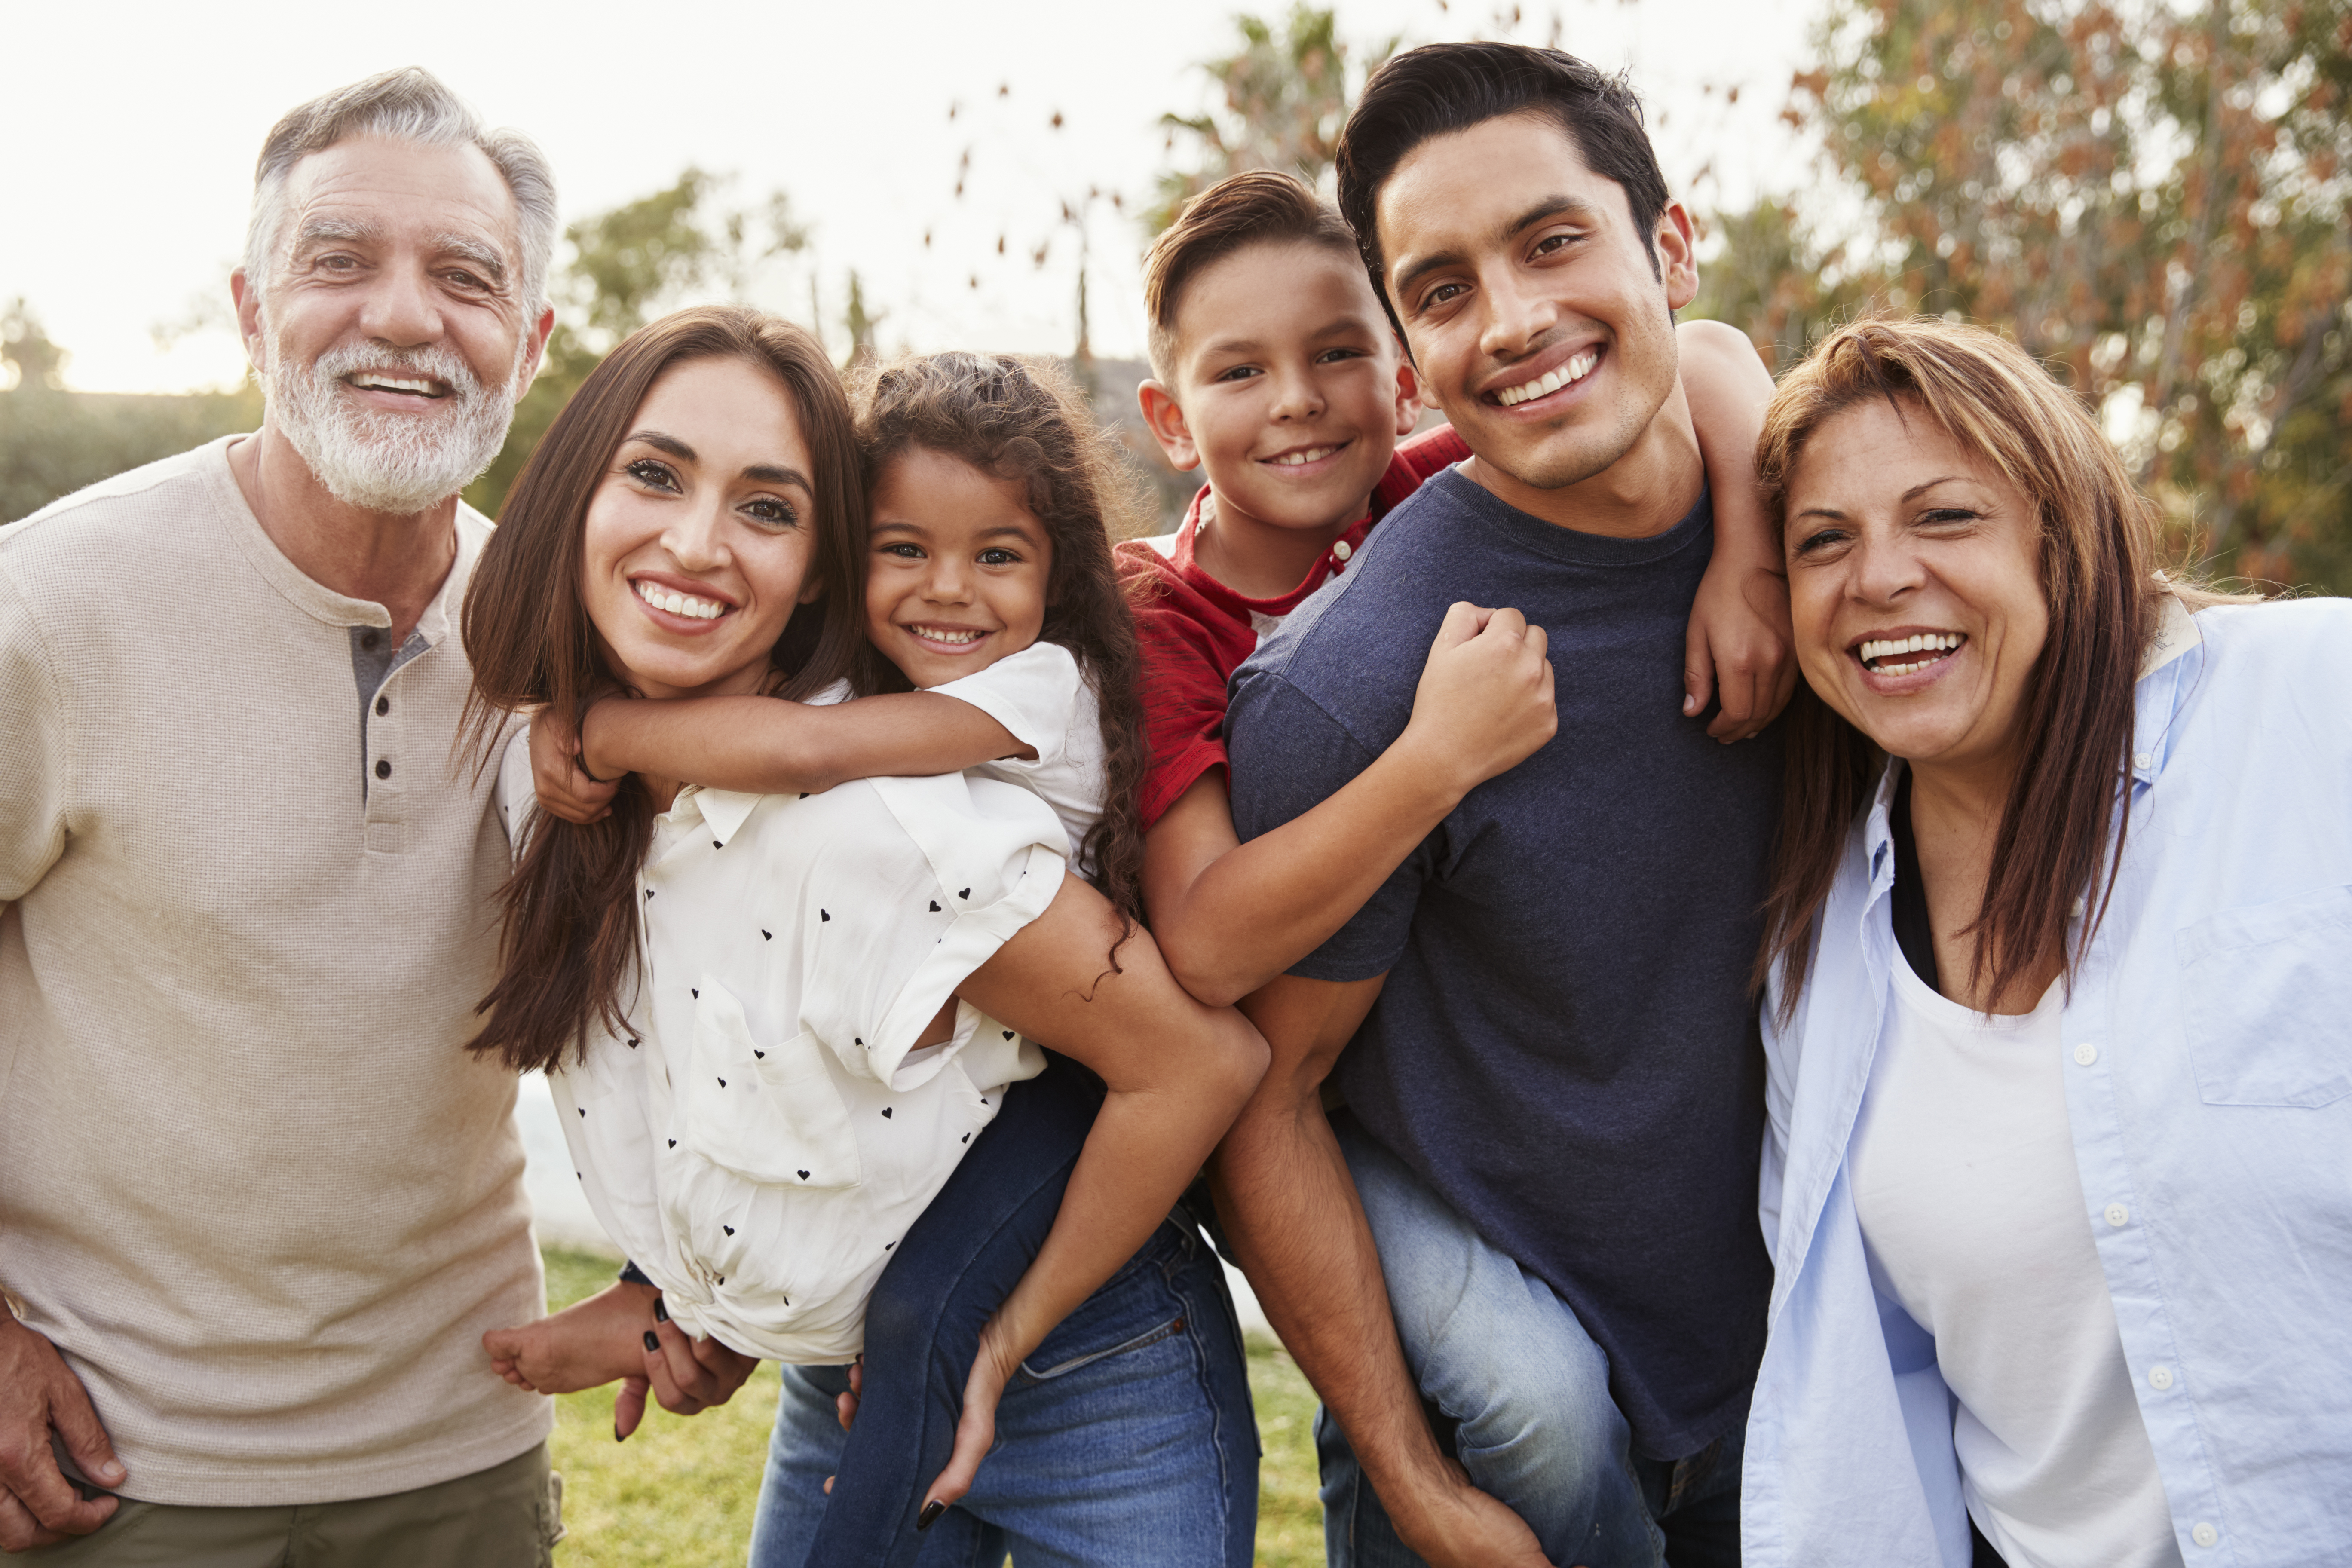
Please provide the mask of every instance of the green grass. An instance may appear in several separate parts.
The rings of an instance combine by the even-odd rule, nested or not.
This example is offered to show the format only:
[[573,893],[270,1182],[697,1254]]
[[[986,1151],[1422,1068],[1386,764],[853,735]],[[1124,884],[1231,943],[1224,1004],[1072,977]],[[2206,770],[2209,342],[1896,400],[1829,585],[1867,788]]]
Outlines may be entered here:
[[[565,1482],[566,1540],[558,1552],[563,1568],[741,1568],[779,1384],[772,1363],[725,1406],[686,1419],[651,1407],[645,1424],[624,1446],[612,1441],[612,1387],[558,1397],[552,1452]],[[1262,1568],[1310,1568],[1324,1562],[1312,1430],[1316,1398],[1288,1355],[1272,1339],[1253,1335],[1248,1344],[1250,1374],[1264,1448],[1256,1559]],[[550,1310],[561,1309],[603,1288],[614,1276],[609,1259],[550,1248],[544,1252]]]

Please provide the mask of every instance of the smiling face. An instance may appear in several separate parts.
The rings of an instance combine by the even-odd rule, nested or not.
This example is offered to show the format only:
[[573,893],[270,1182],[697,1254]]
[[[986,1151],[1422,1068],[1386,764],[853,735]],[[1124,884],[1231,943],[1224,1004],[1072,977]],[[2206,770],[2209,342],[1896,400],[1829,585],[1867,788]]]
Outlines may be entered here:
[[[1404,157],[1380,190],[1376,211],[1388,292],[1412,347],[1425,400],[1441,408],[1475,454],[1482,482],[1524,510],[1543,512],[1540,498],[1610,470],[1642,440],[1676,382],[1677,365],[1671,311],[1687,303],[1697,289],[1688,218],[1679,205],[1668,205],[1652,237],[1637,232],[1622,186],[1591,171],[1570,135],[1549,116],[1513,114],[1427,140]],[[1645,237],[1658,248],[1654,268]]]
[[926,689],[971,674],[1036,642],[1047,605],[1053,556],[1046,527],[1028,509],[1017,487],[956,458],[912,446],[887,463],[873,487],[866,603],[867,639],[917,687]]
[[796,409],[782,384],[767,369],[739,359],[700,359],[674,364],[656,380],[588,504],[583,542],[582,591],[603,650],[615,675],[646,698],[748,693],[761,691],[770,675],[769,657],[794,607],[823,591],[810,572],[814,548],[810,455]]
[[1393,334],[1357,258],[1328,246],[1295,241],[1246,246],[1206,266],[1185,284],[1176,313],[1170,450],[1180,468],[1201,462],[1217,493],[1219,521],[1297,530],[1328,530],[1350,524],[1361,515],[1402,436],[1410,431],[1419,413],[1412,372],[1402,366]]
[[2026,689],[2049,633],[2049,610],[2041,577],[2042,538],[2036,506],[1992,466],[1962,447],[1915,403],[1896,408],[1880,398],[1857,405],[1826,420],[1807,443],[1789,479],[1785,538],[1792,615],[1802,671],[1817,694],[1885,750],[1922,768],[1964,770],[2004,779],[2021,747],[2021,719]]
[[513,196],[490,160],[474,146],[435,146],[364,135],[303,157],[288,174],[269,278],[236,278],[239,318],[252,358],[268,378],[270,418],[338,500],[373,510],[412,513],[451,496],[497,456],[519,394],[528,384],[551,318],[530,319],[520,293],[521,260]]

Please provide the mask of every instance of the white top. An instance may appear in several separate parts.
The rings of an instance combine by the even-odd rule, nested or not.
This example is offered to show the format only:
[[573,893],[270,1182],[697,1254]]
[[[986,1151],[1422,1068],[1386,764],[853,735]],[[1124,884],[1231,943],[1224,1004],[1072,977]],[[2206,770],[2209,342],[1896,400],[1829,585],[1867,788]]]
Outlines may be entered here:
[[1081,858],[1085,837],[1100,817],[1106,791],[1105,757],[1097,697],[1072,654],[1060,645],[1040,641],[981,670],[929,689],[964,700],[988,713],[1038,755],[1033,760],[1008,759],[969,769],[970,776],[1002,780],[1028,789],[1050,805],[1066,829],[1071,864],[1083,876],[1092,877],[1095,868]]
[[2029,1016],[1984,1016],[1936,993],[1899,960],[1892,965],[1892,1001],[1849,1156],[1855,1207],[1879,1285],[1934,1339],[1936,1359],[1958,1404],[1952,1434],[1969,1512],[2011,1568],[2150,1568],[2180,1563],[2153,1449],[2139,1414],[2108,1290],[2088,1224],[2066,1111],[2060,1032],[2062,986],[2053,984]]
[[389,625],[383,605],[344,596],[309,578],[278,549],[241,497],[222,439],[86,489],[0,531],[0,1282],[82,1380],[142,1500],[206,1508],[320,1503],[431,1486],[505,1462],[547,1436],[551,1403],[488,1374],[479,1336],[544,1310],[509,1071],[464,1049],[480,1026],[472,1007],[496,979],[495,894],[509,866],[488,779],[451,757],[471,677],[455,623],[489,523],[460,504],[453,568],[420,616],[417,652],[385,678],[368,720],[365,795],[353,638]]
[[[1063,825],[1035,795],[991,778],[950,775],[851,782],[818,795],[762,796],[687,787],[660,818],[639,880],[642,968],[630,1038],[594,1037],[585,1062],[549,1075],[588,1201],[607,1231],[659,1288],[679,1325],[751,1354],[803,1363],[839,1363],[860,1351],[866,1300],[892,1251],[999,1107],[1004,1085],[1043,1070],[1036,1047],[961,1003],[950,1041],[917,1051],[913,1043],[961,981],[1053,900],[1066,863]],[[520,822],[533,802],[526,740],[507,751],[501,794]]]

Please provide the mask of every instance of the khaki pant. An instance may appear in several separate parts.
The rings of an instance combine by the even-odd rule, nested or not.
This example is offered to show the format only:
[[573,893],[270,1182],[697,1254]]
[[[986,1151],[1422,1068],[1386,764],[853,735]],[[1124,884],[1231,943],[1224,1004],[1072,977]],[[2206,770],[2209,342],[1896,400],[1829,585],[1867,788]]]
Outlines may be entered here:
[[544,1443],[501,1465],[444,1483],[385,1496],[321,1504],[261,1507],[201,1507],[153,1504],[123,1498],[114,1516],[90,1536],[33,1552],[20,1559],[29,1568],[551,1568],[553,1544],[562,1538],[560,1477],[551,1472]]

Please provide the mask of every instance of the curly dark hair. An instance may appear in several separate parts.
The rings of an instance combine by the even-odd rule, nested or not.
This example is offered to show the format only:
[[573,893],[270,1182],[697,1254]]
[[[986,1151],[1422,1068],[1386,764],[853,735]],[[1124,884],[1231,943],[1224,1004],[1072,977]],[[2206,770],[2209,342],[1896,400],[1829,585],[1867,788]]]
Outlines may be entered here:
[[[915,447],[954,458],[1020,488],[1029,511],[1044,525],[1051,543],[1048,604],[1039,638],[1069,649],[1097,692],[1106,761],[1106,793],[1101,816],[1081,847],[1100,891],[1122,914],[1129,935],[1140,921],[1143,837],[1139,795],[1150,756],[1140,695],[1140,655],[1132,616],[1116,574],[1111,542],[1148,510],[1140,481],[1066,374],[1048,360],[954,352],[894,359],[857,377],[852,394],[868,493],[888,463]],[[905,675],[868,645],[857,653],[850,680],[860,693],[909,689]],[[861,602],[866,554],[857,555]]]

